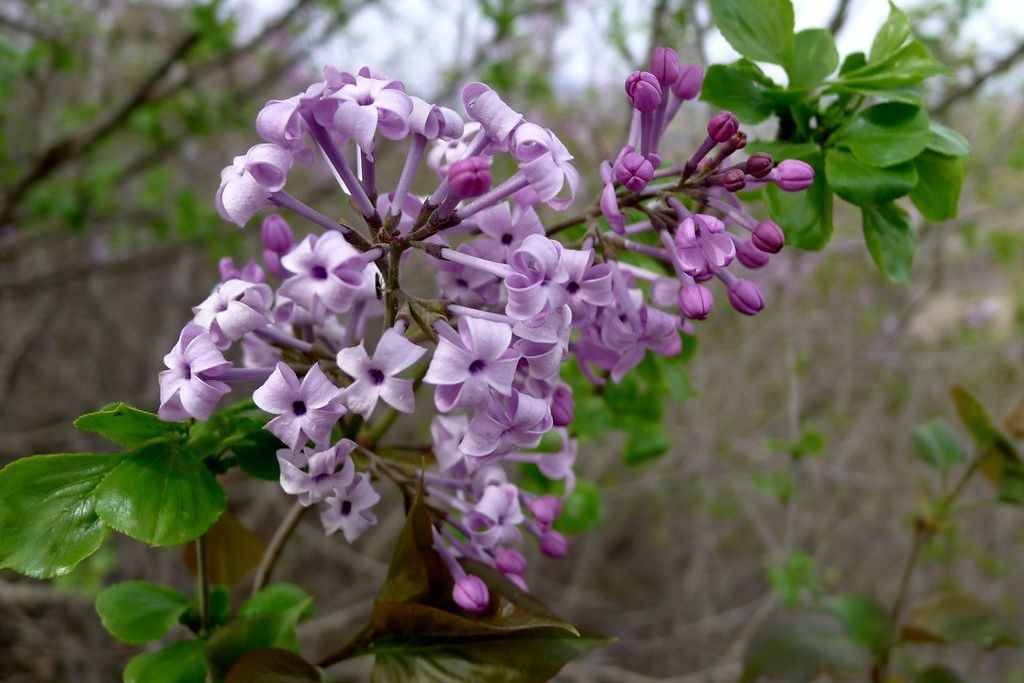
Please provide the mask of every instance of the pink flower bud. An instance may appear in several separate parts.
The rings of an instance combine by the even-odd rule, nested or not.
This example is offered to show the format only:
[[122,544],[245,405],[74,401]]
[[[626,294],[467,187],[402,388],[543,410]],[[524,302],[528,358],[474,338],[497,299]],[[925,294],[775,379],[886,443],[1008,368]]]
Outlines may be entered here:
[[808,164],[800,160],[788,159],[779,163],[775,172],[775,181],[779,188],[788,192],[796,192],[804,190],[811,186],[814,180],[814,169]]
[[559,498],[549,495],[545,495],[534,499],[527,505],[535,520],[543,528],[549,528],[562,511],[562,502]]
[[236,279],[240,278],[240,274],[234,263],[233,259],[229,256],[225,256],[220,259],[218,263],[219,273],[223,282],[231,279]]
[[555,390],[553,394],[551,406],[551,411],[553,426],[558,427],[563,427],[568,425],[572,422],[574,415],[574,402],[571,390],[566,385],[559,385]]
[[656,47],[653,53],[651,67],[650,71],[657,79],[663,88],[671,87],[677,80],[680,74],[680,65],[678,55],[675,50],[665,47]]
[[274,276],[283,279],[288,277],[292,274],[281,264],[281,255],[270,249],[263,250],[263,259],[267,271]]
[[652,73],[641,71],[636,71],[627,78],[625,85],[626,93],[632,106],[642,113],[650,113],[657,109],[662,100],[662,88],[657,78]]
[[715,143],[723,143],[728,141],[734,135],[738,132],[739,123],[735,115],[728,111],[724,111],[716,114],[710,119],[707,128],[708,135]]
[[491,186],[490,162],[482,157],[473,156],[453,163],[450,167],[448,177],[450,184],[450,190],[458,199],[480,196],[489,190]]
[[728,290],[728,297],[733,307],[739,312],[746,315],[754,315],[764,309],[764,302],[762,294],[756,284],[751,281],[743,279],[736,279]]
[[642,156],[634,152],[629,152],[618,159],[613,169],[613,175],[618,182],[632,192],[638,192],[646,186],[653,176],[655,170],[653,164]]
[[722,187],[728,191],[734,193],[744,189],[746,182],[746,175],[744,171],[739,169],[731,169],[722,174],[721,181]]
[[752,238],[753,243],[759,250],[772,254],[777,253],[782,249],[785,244],[785,237],[783,232],[779,226],[770,220],[765,220],[758,223],[753,233]]
[[738,244],[736,250],[737,258],[743,266],[752,269],[757,269],[762,267],[769,262],[769,255],[755,246],[752,240],[744,240]]
[[728,140],[727,147],[733,151],[740,150],[746,147],[748,140],[748,136],[743,131],[738,131]]
[[713,305],[713,297],[711,291],[705,286],[698,284],[694,284],[681,288],[679,296],[679,305],[680,311],[686,318],[702,320],[705,319],[710,315]]
[[520,551],[510,548],[502,548],[496,555],[495,559],[497,568],[504,574],[520,575],[524,574],[527,568],[527,562],[525,557]]
[[541,552],[546,556],[557,559],[563,558],[567,553],[567,542],[564,536],[559,532],[552,530],[548,530],[541,535],[539,544]]
[[696,98],[699,94],[703,85],[704,73],[703,65],[697,64],[684,64],[680,66],[680,72],[678,77],[671,87],[675,95],[683,100],[690,100]]
[[747,173],[754,177],[759,179],[768,175],[771,171],[773,167],[773,159],[768,153],[758,152],[750,156],[746,162],[746,169]]
[[283,217],[277,214],[270,214],[264,218],[262,225],[261,232],[263,242],[266,248],[279,254],[283,254],[293,247],[293,234],[288,224]]
[[465,574],[455,582],[452,594],[453,600],[466,611],[479,614],[485,610],[489,602],[489,592],[487,586],[480,578],[473,575]]

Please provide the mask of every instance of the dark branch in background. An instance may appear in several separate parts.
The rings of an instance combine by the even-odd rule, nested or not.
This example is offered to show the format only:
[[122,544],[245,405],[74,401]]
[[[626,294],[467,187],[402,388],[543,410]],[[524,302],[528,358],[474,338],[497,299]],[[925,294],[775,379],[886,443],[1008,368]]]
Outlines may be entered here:
[[0,13],[0,27],[8,29],[15,32],[24,34],[41,41],[48,42],[57,42],[60,37],[58,33],[47,28],[38,25],[19,17],[14,17]]
[[839,0],[833,15],[828,24],[828,30],[834,35],[838,34],[844,26],[849,16],[849,11],[852,0]]
[[709,26],[700,22],[697,13],[697,4],[696,0],[686,0],[685,6],[686,6],[687,17],[692,26],[693,32],[693,40],[700,63],[705,65],[709,65],[706,49],[706,37]]
[[1010,70],[1024,58],[1024,40],[1020,40],[1012,51],[996,61],[989,68],[975,74],[973,78],[967,82],[952,89],[935,105],[931,109],[931,114],[941,114],[945,112],[955,103],[976,93],[989,80]]
[[669,4],[668,0],[657,0],[652,8],[650,36],[646,63],[637,68],[647,68],[645,65],[650,63],[656,48],[665,44],[666,25],[668,9]]

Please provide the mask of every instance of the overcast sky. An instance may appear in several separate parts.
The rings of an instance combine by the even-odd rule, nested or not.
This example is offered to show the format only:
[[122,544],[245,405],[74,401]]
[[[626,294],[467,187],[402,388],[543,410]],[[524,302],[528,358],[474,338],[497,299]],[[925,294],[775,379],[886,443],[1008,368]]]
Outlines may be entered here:
[[[381,67],[421,92],[429,92],[435,84],[438,62],[450,64],[460,49],[457,39],[464,25],[472,36],[480,22],[473,0],[389,0],[384,7],[361,11],[342,39],[330,41],[316,54],[317,60],[353,71],[365,63]],[[622,79],[623,65],[606,43],[609,2],[602,0],[578,0],[571,3],[569,26],[561,35],[555,49],[561,60],[554,76],[556,82],[572,88]],[[1024,0],[988,0],[986,8],[970,21],[964,32],[987,54],[997,55],[1006,52],[1024,31]],[[840,54],[867,49],[875,32],[888,15],[888,0],[852,0],[849,21],[838,39]],[[794,0],[797,30],[826,25],[834,10],[835,0]],[[235,4],[258,9],[244,18],[243,30],[251,30],[290,4],[291,0],[236,0]],[[624,7],[634,7],[638,15],[623,17],[636,55],[646,49],[647,31],[644,25],[648,3],[625,2]],[[709,42],[709,60],[726,61],[737,57],[730,46],[716,33]],[[917,3],[903,2],[904,7]]]

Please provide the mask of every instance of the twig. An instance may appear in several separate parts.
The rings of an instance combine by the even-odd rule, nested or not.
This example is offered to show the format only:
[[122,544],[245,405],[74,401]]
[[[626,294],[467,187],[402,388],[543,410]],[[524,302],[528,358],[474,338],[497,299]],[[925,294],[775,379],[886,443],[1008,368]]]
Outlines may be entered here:
[[839,0],[836,8],[828,24],[828,29],[831,34],[835,35],[839,33],[845,25],[848,18],[851,0]]
[[954,104],[960,100],[971,96],[977,92],[982,86],[992,78],[1010,70],[1024,57],[1024,40],[1020,40],[1012,51],[996,61],[988,69],[976,74],[972,80],[954,89],[948,93],[935,105],[929,110],[933,114],[941,114],[945,112]]
[[252,594],[254,595],[264,588],[269,581],[274,568],[283,551],[284,546],[309,508],[296,502],[279,525],[265,551],[256,572],[253,583]]

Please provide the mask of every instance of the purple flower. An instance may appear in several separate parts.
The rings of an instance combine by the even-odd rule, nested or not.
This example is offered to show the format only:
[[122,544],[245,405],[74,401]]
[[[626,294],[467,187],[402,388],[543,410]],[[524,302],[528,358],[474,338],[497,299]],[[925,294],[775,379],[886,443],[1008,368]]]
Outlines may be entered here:
[[739,122],[735,115],[727,111],[722,111],[711,117],[707,126],[707,131],[708,135],[714,142],[719,143],[727,142],[739,131]]
[[317,316],[323,316],[327,310],[336,313],[346,313],[358,299],[373,296],[375,267],[368,263],[366,257],[349,244],[340,233],[331,231],[318,236],[312,233],[280,260],[283,266],[294,275],[286,280],[280,287],[280,294],[296,302]]
[[456,198],[461,199],[479,196],[488,191],[491,186],[490,159],[482,156],[473,156],[453,163],[450,167],[448,175],[451,192]]
[[757,269],[766,265],[769,261],[769,254],[763,251],[756,246],[752,240],[743,240],[736,243],[736,259],[744,266],[751,269]]
[[292,154],[286,149],[274,144],[264,143],[251,147],[246,154],[235,157],[232,165],[223,169],[221,173],[221,183],[216,195],[215,202],[218,213],[222,218],[233,222],[242,227],[255,212],[267,205],[270,195],[283,189],[287,178],[287,174],[293,163]]
[[[532,123],[525,123],[517,127],[511,138],[511,153],[518,160],[520,171],[540,200],[556,210],[564,210],[573,203],[579,184],[579,174],[571,164],[572,156],[562,142],[549,130]],[[560,196],[563,188],[568,185],[568,194]]]
[[645,114],[654,112],[662,102],[662,87],[655,75],[644,71],[636,71],[629,76],[625,83],[626,94],[632,106],[640,112]]
[[222,397],[230,391],[229,385],[217,378],[231,367],[231,363],[224,358],[207,330],[197,324],[188,324],[183,329],[176,344],[164,358],[164,364],[168,369],[159,374],[160,397],[159,416],[164,421],[179,421],[192,417],[207,421]]
[[373,160],[375,134],[379,131],[386,138],[396,140],[403,138],[409,133],[409,121],[414,105],[400,82],[368,77],[362,74],[354,76],[347,73],[337,73],[328,77],[329,85],[338,89],[321,99],[314,109],[315,118],[320,125],[334,130],[346,138],[354,139],[368,159]]
[[548,404],[543,400],[514,390],[510,396],[492,396],[485,409],[476,411],[470,423],[469,430],[460,445],[461,450],[471,457],[484,458],[493,455],[502,455],[517,449],[527,449],[536,447],[544,434],[552,428],[553,424]]
[[654,166],[649,160],[639,154],[635,153],[631,147],[627,146],[620,153],[613,167],[614,179],[631,192],[639,192],[651,181],[655,170]]
[[[304,147],[304,138],[306,130],[305,123],[302,117],[302,111],[310,102],[308,92],[283,100],[268,100],[257,116],[256,123],[257,133],[265,140],[296,153]],[[311,89],[317,97],[323,84],[315,84]]]
[[401,412],[412,413],[415,407],[412,380],[398,379],[396,375],[411,366],[426,353],[426,349],[414,344],[393,328],[389,328],[382,336],[372,357],[367,354],[362,341],[358,346],[343,349],[337,353],[337,365],[355,381],[342,392],[342,399],[349,410],[369,418],[378,401],[382,400]]
[[344,489],[354,482],[355,468],[349,455],[356,446],[354,441],[343,439],[335,445],[320,451],[309,448],[304,448],[298,451],[284,449],[277,451],[277,457],[280,468],[280,485],[286,493],[297,496],[300,503],[307,507],[328,497],[334,489]]
[[614,184],[609,180],[605,184],[601,194],[599,204],[602,214],[612,228],[614,232],[621,234],[625,234],[625,216],[623,215],[619,206]]
[[293,369],[283,362],[278,363],[274,372],[263,385],[253,393],[253,401],[261,409],[276,416],[265,427],[279,438],[292,450],[296,450],[310,440],[317,444],[324,444],[329,440],[332,428],[346,410],[340,399],[341,393],[330,381],[317,364],[313,365],[300,383]]
[[548,530],[543,532],[540,538],[539,546],[542,553],[547,556],[556,559],[562,559],[567,553],[568,550],[566,538],[559,532],[552,530]]
[[426,164],[436,171],[440,177],[446,176],[452,164],[465,156],[470,141],[481,131],[480,123],[473,121],[465,124],[464,131],[460,137],[450,139],[442,138],[436,140],[427,156]]
[[561,244],[542,235],[529,235],[520,247],[510,255],[509,264],[515,272],[504,280],[508,294],[507,315],[516,320],[527,320],[545,311],[562,306],[567,300],[566,290],[561,286],[568,281],[568,275],[562,263],[562,248]]
[[486,406],[491,390],[510,396],[519,354],[511,349],[512,329],[504,323],[463,316],[458,321],[458,333],[445,323],[438,323],[439,341],[424,381],[438,386],[435,392],[435,404],[443,413],[460,406],[481,407]]
[[278,214],[269,214],[264,219],[261,228],[261,236],[265,247],[274,252],[280,254],[284,254],[292,248],[294,243],[294,239],[292,231],[286,220]]
[[508,575],[510,574],[522,576],[525,572],[527,568],[527,560],[521,552],[512,548],[503,548],[495,554],[495,560],[497,568],[504,574]]
[[769,174],[773,168],[773,160],[770,154],[758,152],[751,155],[747,160],[745,164],[746,172],[757,179],[763,178]]
[[741,279],[737,279],[728,287],[728,298],[733,307],[739,312],[746,315],[754,315],[764,309],[764,302],[762,294],[756,284],[749,280]]
[[706,287],[700,284],[693,284],[681,288],[679,295],[679,307],[682,314],[688,318],[700,320],[706,319],[710,315],[713,304],[713,297],[711,291]]
[[779,188],[787,192],[796,192],[804,190],[811,186],[814,180],[814,168],[805,162],[793,159],[787,159],[779,163],[774,172],[774,179]]
[[657,79],[659,83],[663,88],[667,88],[671,86],[678,80],[680,73],[680,65],[678,55],[675,50],[665,47],[656,47],[652,56],[651,72]]
[[505,483],[486,487],[477,504],[465,520],[474,543],[484,548],[493,548],[517,543],[522,538],[517,527],[525,518],[520,507],[517,486]]
[[247,333],[265,326],[270,322],[270,309],[273,304],[273,293],[269,286],[245,281],[240,279],[231,279],[217,286],[208,298],[192,310],[195,315],[193,322],[209,330],[214,341],[220,349],[224,349]]
[[464,415],[436,415],[431,422],[431,435],[433,443],[433,452],[438,465],[439,471],[444,472],[455,469],[460,465],[466,463],[466,455],[460,450],[459,446],[469,427],[469,418]]
[[457,112],[448,108],[430,104],[418,97],[409,96],[412,104],[412,109],[409,118],[409,126],[414,133],[422,136],[429,140],[441,139],[456,140],[462,137],[464,133],[464,122]]
[[598,308],[610,305],[612,301],[611,269],[606,263],[594,265],[594,253],[593,249],[584,251],[569,249],[562,249],[562,264],[568,276],[563,286],[567,296],[567,302],[572,312],[574,322],[581,322],[592,317]]
[[377,518],[369,509],[379,501],[380,497],[365,474],[356,474],[351,484],[341,489],[335,489],[333,495],[325,499],[320,510],[321,521],[327,534],[334,534],[340,529],[349,543],[354,542],[364,531],[377,522]]
[[680,66],[680,73],[676,80],[671,87],[674,94],[682,100],[690,100],[696,98],[699,94],[702,88],[704,76],[703,66],[699,64],[685,64]]
[[725,231],[725,227],[721,220],[713,216],[702,214],[694,214],[681,222],[675,237],[680,262],[687,273],[691,275],[710,273],[716,268],[726,267],[735,258],[735,247],[731,238]]
[[479,577],[469,574],[464,574],[455,581],[452,593],[453,601],[466,611],[476,614],[482,613],[489,603],[489,592],[487,586]]
[[554,391],[551,402],[551,413],[554,427],[564,427],[572,423],[574,412],[574,402],[571,388],[564,384],[559,384]]
[[517,208],[513,210],[509,203],[503,202],[477,212],[473,219],[482,232],[489,238],[488,243],[497,259],[505,262],[511,253],[520,247],[525,239],[531,235],[544,235],[544,229],[536,212],[532,207]]
[[677,329],[676,317],[650,306],[642,305],[639,311],[641,329],[637,332],[627,321],[615,316],[607,316],[601,330],[601,340],[606,347],[619,353],[619,358],[611,369],[612,380],[617,382],[640,363],[648,349],[666,357],[676,355],[681,349],[681,342]]
[[509,139],[513,132],[524,120],[523,116],[509,107],[492,88],[482,83],[474,82],[464,86],[461,96],[466,111],[469,117],[480,124],[484,132],[492,139],[504,146],[508,143]]
[[544,495],[533,499],[528,504],[528,508],[534,519],[542,529],[549,529],[554,522],[562,514],[562,501],[557,497],[550,495]]
[[[499,302],[501,295],[501,282],[499,278],[482,270],[445,260],[437,260],[435,264],[437,269],[437,280],[441,295],[457,304],[468,306],[493,306]],[[475,241],[460,245],[458,251],[474,256],[490,259],[492,251],[498,251],[493,242]]]

